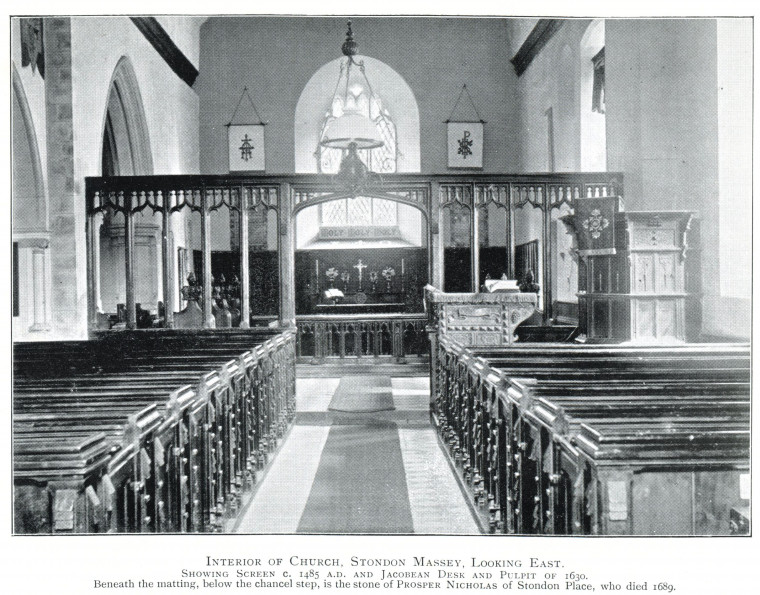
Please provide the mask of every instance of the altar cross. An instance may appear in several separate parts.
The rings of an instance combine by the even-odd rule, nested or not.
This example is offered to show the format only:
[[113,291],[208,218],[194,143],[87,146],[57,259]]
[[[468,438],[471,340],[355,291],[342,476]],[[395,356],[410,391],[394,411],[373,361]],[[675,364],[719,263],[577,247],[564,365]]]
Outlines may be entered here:
[[367,268],[368,265],[363,264],[362,260],[360,258],[357,264],[352,267],[358,270],[359,287],[359,291],[362,291],[362,289],[363,269]]

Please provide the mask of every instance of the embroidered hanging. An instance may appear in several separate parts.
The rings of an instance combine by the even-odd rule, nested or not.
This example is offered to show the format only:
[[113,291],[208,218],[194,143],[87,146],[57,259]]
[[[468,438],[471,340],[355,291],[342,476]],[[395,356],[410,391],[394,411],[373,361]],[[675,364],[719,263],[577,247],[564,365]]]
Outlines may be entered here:
[[575,201],[574,208],[574,225],[577,233],[579,253],[581,256],[594,255],[612,255],[616,254],[615,245],[615,221],[616,215],[619,211],[619,197],[601,197],[599,198],[580,198]]
[[[265,156],[264,127],[266,123],[263,122],[249,93],[245,86],[230,121],[227,125],[228,131],[229,172],[254,171],[265,171]],[[244,97],[247,97],[257,119],[256,123],[235,123],[235,119]]]
[[[448,168],[483,168],[483,137],[485,121],[481,118],[466,85],[464,84],[450,116],[445,122],[447,126],[448,160]],[[453,117],[464,93],[468,98],[476,119],[468,119],[454,120]]]

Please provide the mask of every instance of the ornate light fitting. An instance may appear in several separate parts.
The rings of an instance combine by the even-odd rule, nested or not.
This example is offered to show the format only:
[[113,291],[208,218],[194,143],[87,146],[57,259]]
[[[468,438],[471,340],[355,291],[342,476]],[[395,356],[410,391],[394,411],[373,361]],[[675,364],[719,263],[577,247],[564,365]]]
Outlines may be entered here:
[[354,39],[349,19],[346,39],[341,48],[346,60],[341,66],[339,76],[330,105],[336,105],[336,98],[342,107],[342,113],[328,124],[320,142],[321,147],[341,149],[344,153],[336,178],[352,197],[359,196],[374,177],[358,154],[359,149],[367,150],[382,147],[384,143],[375,124],[359,110],[351,94],[351,81],[352,67],[358,68],[371,98],[374,96],[371,85],[366,75],[364,62],[354,60],[358,50],[358,44]]

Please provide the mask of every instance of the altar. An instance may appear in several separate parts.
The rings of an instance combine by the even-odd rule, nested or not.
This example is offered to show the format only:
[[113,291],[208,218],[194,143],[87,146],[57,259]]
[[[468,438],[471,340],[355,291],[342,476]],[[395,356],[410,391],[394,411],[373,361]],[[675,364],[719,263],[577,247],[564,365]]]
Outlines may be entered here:
[[422,313],[423,288],[427,281],[427,250],[417,248],[349,249],[335,250],[329,253],[322,251],[302,251],[296,254],[296,290],[298,315],[321,315]]
[[404,311],[405,307],[405,302],[373,302],[369,303],[343,302],[344,303],[326,304],[316,304],[314,309],[317,314],[336,314],[340,315],[347,314],[373,314],[400,313]]

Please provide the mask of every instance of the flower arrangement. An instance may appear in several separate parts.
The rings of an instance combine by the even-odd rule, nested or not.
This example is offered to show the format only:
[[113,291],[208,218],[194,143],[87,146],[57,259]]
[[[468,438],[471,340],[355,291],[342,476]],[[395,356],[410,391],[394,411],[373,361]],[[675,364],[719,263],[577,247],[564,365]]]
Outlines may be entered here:
[[339,272],[338,271],[335,267],[330,267],[325,273],[326,277],[331,281],[333,281],[339,276]]
[[373,283],[377,282],[378,278],[378,274],[377,271],[371,271],[369,274],[369,280]]
[[386,281],[386,291],[391,293],[392,284],[392,280],[396,273],[394,267],[387,267],[382,271],[382,275]]

